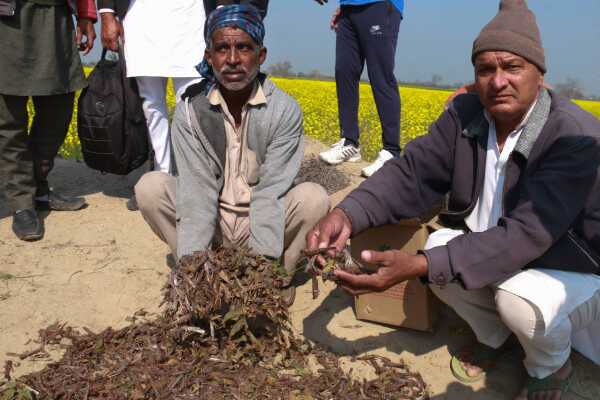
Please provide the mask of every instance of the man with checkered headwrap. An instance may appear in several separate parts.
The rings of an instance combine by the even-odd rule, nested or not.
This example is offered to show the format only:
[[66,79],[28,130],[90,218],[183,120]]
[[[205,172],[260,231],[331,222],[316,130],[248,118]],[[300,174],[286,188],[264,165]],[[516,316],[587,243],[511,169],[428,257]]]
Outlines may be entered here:
[[[261,17],[255,7],[244,5],[232,5],[219,8],[208,17],[205,38],[207,48],[204,60],[198,68],[206,80],[189,88],[174,113],[172,139],[176,177],[159,172],[151,172],[143,176],[135,188],[140,210],[154,232],[170,246],[172,252],[180,258],[219,244],[227,246],[248,246],[254,253],[282,260],[290,284],[301,250],[305,245],[305,233],[329,210],[329,200],[324,188],[312,183],[294,184],[303,156],[303,121],[301,111],[296,101],[281,90],[259,70],[266,57],[267,51],[263,44],[265,32]],[[294,288],[290,286],[283,294],[290,305],[294,298]]]

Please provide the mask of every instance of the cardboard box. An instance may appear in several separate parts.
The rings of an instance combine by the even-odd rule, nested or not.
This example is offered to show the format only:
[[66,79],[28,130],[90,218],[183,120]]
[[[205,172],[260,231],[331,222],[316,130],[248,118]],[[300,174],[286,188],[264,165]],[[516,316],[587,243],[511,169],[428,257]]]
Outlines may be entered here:
[[[394,286],[384,292],[361,295],[355,298],[355,306],[357,318],[361,320],[371,321],[424,331],[433,331],[433,327],[437,319],[437,300],[428,287],[417,280],[410,280]],[[351,253],[355,259],[360,260],[360,254],[362,250],[376,250],[399,249],[415,255],[418,250],[423,249],[428,236],[428,232],[424,225],[417,220],[406,220],[397,225],[388,225],[370,229],[351,239]]]

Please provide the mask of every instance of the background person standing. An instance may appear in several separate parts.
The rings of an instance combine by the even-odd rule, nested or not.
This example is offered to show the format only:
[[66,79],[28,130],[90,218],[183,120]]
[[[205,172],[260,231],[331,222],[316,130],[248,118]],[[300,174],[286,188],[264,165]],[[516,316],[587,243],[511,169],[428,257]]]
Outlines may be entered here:
[[[370,176],[387,161],[400,155],[400,118],[401,106],[398,85],[394,75],[395,55],[400,23],[403,17],[404,0],[340,0],[340,6],[336,11],[331,22],[331,28],[336,31],[336,57],[335,72],[341,140],[333,145],[331,149],[319,154],[322,160],[332,165],[347,161],[360,161],[358,110],[359,100],[359,83],[366,62],[368,74],[382,128],[383,148],[374,162],[361,170],[364,176]],[[328,0],[315,0],[320,4],[324,4]]]
[[[93,23],[96,19],[96,9],[93,0],[31,0],[27,1],[11,0],[0,0],[0,188],[13,215],[12,230],[19,239],[32,241],[43,238],[43,228],[35,207],[53,210],[70,211],[81,209],[85,204],[84,199],[64,197],[50,189],[47,178],[54,165],[54,159],[67,134],[73,111],[75,91],[82,89],[86,85],[78,49],[87,53],[92,49],[95,38]],[[33,100],[35,112],[29,134],[27,104],[29,97]],[[77,14],[77,27],[73,25],[72,12]]]
[[[172,78],[177,103],[188,86],[202,79],[194,67],[203,56],[205,46],[203,36],[205,16],[203,0],[174,0],[164,1],[142,0],[98,0],[98,6],[102,24],[102,45],[113,51],[118,51],[118,38],[123,40],[128,77],[136,77],[140,95],[143,99],[143,107],[154,155],[154,170],[171,173],[171,152],[169,119],[166,98],[167,78]],[[126,204],[130,210],[138,210],[134,197]]]

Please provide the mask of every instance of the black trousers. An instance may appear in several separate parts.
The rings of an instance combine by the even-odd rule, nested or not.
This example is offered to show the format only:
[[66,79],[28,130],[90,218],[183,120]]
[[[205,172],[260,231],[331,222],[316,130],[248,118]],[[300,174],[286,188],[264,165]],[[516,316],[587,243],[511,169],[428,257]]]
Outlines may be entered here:
[[30,130],[28,135],[28,114],[27,105],[28,97],[22,96],[0,95],[0,190],[4,195],[10,212],[34,207],[34,196],[42,196],[49,192],[47,177],[54,164],[54,159],[67,134],[73,111],[75,94],[72,92],[64,94],[32,97],[35,113]]
[[358,117],[359,95],[359,84],[365,61],[383,133],[383,148],[395,156],[399,156],[400,120],[401,106],[398,85],[394,75],[395,55],[400,23],[402,18],[401,14],[388,0],[359,6],[342,6],[336,36],[336,54],[335,75],[338,101],[339,119],[342,137],[356,145],[359,145],[359,124]]

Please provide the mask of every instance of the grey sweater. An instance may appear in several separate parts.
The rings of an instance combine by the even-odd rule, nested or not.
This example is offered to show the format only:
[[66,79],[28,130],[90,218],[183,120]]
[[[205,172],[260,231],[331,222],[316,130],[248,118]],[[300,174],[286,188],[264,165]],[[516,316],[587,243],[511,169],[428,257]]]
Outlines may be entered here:
[[[262,88],[267,100],[266,104],[249,108],[248,147],[256,153],[259,166],[259,181],[253,188],[250,205],[250,238],[249,245],[252,251],[258,254],[278,258],[282,255],[284,235],[284,196],[291,187],[298,173],[303,155],[303,120],[300,107],[295,100],[266,79],[263,83]],[[222,135],[220,131],[204,132],[197,121],[204,115],[197,115],[192,105],[193,99],[186,98],[177,105],[173,121],[171,139],[177,171],[176,200],[177,240],[177,257],[208,249],[211,244],[219,218],[219,195],[223,185],[223,156],[215,151],[210,135]]]

